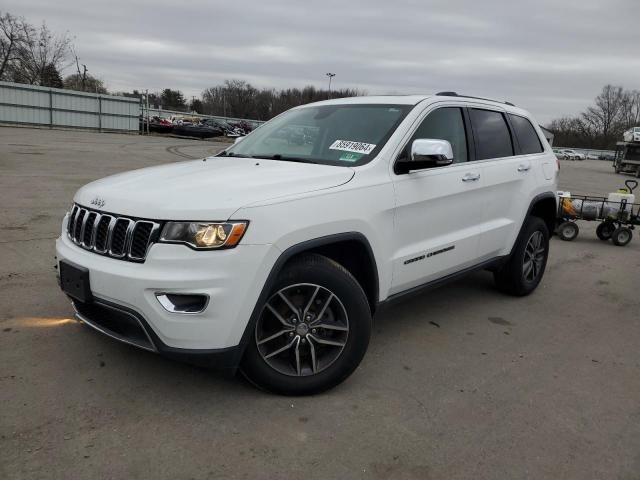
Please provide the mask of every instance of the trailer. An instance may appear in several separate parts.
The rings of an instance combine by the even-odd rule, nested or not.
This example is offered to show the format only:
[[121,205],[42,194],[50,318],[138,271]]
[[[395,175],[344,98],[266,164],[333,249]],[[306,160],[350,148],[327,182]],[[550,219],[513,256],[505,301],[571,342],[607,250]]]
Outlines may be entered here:
[[579,228],[575,221],[579,220],[600,222],[596,230],[596,234],[600,240],[606,241],[611,239],[614,245],[621,246],[627,245],[632,239],[632,232],[636,226],[640,226],[640,204],[636,204],[633,192],[638,186],[638,182],[634,180],[626,180],[625,187],[611,193],[606,197],[586,195],[573,195],[569,192],[558,192],[558,207],[556,227],[555,231],[561,240],[572,241],[578,236]]
[[636,142],[617,142],[613,164],[616,173],[628,173],[635,174],[636,178],[640,178],[640,143]]

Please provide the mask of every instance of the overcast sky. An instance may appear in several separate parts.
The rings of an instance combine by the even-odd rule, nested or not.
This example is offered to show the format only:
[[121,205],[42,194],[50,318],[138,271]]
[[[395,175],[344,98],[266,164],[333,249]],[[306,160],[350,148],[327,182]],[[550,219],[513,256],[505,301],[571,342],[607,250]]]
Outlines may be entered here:
[[44,19],[54,31],[69,31],[74,38],[77,51],[90,73],[102,79],[110,90],[178,88],[189,97],[228,78],[244,79],[258,87],[327,87],[326,72],[336,72],[335,86],[364,89],[370,94],[397,93],[430,93],[449,89],[471,95],[507,99],[531,111],[543,123],[559,115],[580,113],[607,83],[640,89],[640,37],[639,33],[640,0],[433,0],[328,0],[311,2],[302,0],[185,0],[112,0],[96,2],[85,0],[3,0],[3,9],[37,24]]

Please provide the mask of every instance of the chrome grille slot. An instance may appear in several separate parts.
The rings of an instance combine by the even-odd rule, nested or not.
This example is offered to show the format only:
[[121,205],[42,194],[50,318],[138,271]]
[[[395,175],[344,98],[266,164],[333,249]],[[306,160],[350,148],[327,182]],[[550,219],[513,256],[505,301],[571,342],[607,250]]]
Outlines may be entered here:
[[72,234],[75,220],[77,214],[80,207],[74,206],[71,211],[71,213],[68,220],[67,228],[67,232],[70,236]]
[[146,253],[154,226],[153,222],[143,221],[138,221],[133,228],[131,246],[129,256],[136,259],[145,258]]
[[127,260],[135,262],[144,262],[148,249],[157,239],[162,224],[149,220],[143,220],[103,213],[85,208],[75,204],[70,213],[67,228],[68,237],[76,244],[95,253],[123,260]]
[[75,219],[74,228],[73,238],[75,242],[79,244],[81,240],[81,236],[84,219],[87,211],[84,209],[80,209]]
[[94,226],[95,221],[98,214],[94,212],[88,212],[85,217],[84,225],[82,231],[82,245],[86,248],[91,249],[93,246],[92,242],[93,238]]
[[127,241],[127,231],[129,227],[130,220],[126,218],[118,218],[115,223],[112,233],[111,240],[110,255],[118,257],[122,257],[126,254],[125,249]]
[[109,227],[113,217],[108,215],[102,215],[96,227],[96,232],[94,244],[94,250],[99,253],[105,253],[108,249],[108,239]]

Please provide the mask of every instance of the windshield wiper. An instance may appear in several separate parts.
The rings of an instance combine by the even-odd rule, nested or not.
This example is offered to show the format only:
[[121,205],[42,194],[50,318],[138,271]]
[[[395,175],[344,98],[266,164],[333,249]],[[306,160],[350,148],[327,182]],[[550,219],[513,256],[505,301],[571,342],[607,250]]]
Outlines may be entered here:
[[253,157],[246,155],[236,154],[232,152],[223,151],[219,153],[215,156],[221,157],[230,156],[228,157],[245,158],[253,158]]
[[272,160],[277,160],[293,162],[302,163],[318,164],[318,162],[313,160],[297,157],[282,156],[281,154],[273,154],[275,155],[255,156],[251,156],[251,158],[258,158]]

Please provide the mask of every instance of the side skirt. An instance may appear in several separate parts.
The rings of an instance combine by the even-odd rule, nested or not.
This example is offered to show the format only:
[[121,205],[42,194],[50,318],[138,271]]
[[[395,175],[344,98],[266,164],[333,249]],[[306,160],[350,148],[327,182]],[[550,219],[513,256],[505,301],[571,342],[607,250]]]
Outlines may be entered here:
[[488,260],[440,278],[398,293],[392,295],[378,304],[378,308],[384,308],[402,301],[416,296],[428,290],[436,288],[465,276],[470,273],[480,270],[492,270],[500,268],[510,257],[507,255]]

